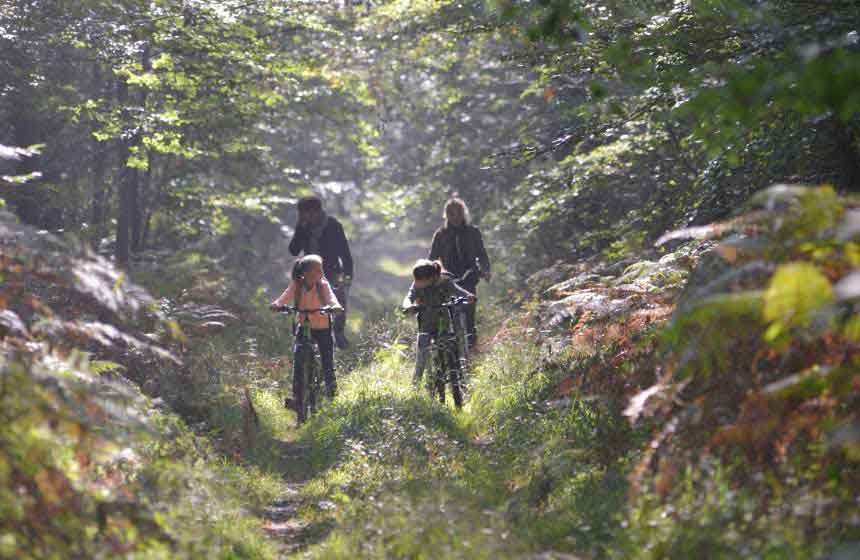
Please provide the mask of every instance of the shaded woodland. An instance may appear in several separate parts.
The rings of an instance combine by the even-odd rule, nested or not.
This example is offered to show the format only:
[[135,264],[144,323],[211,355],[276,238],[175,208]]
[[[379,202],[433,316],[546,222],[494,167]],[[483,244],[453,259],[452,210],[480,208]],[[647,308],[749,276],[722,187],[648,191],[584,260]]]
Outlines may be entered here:
[[[860,5],[850,0],[745,2],[737,0],[336,0],[77,0],[4,0],[0,5],[0,558],[270,558],[302,553],[311,557],[616,558],[852,558],[860,552],[860,201]],[[479,287],[481,346],[469,375],[465,410],[437,404],[410,387],[415,324],[396,312],[416,258],[425,257],[445,200],[462,196],[487,241],[495,278]],[[348,350],[336,354],[341,393],[302,428],[282,403],[292,376],[290,324],[267,309],[289,276],[297,199],[315,193],[344,225],[356,260]]]

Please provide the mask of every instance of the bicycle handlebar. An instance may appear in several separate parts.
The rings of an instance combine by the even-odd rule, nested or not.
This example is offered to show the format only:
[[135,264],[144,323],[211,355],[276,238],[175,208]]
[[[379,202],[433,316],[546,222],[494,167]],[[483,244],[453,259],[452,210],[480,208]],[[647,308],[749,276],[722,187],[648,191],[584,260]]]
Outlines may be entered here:
[[475,260],[468,269],[463,275],[456,279],[457,282],[460,283],[468,281],[471,277],[476,276],[483,278],[487,277],[487,271],[483,270],[481,266],[478,258],[476,256]]
[[322,315],[332,315],[342,313],[344,309],[330,306],[312,309],[302,309],[292,306],[283,305],[281,306],[274,307],[274,310],[280,313],[289,315],[290,314],[301,314],[307,316],[314,313],[318,313]]
[[468,298],[462,296],[460,297],[456,297],[440,304],[429,306],[425,304],[421,305],[413,305],[403,309],[404,313],[411,309],[419,310],[432,309],[446,309],[469,304],[477,301],[477,297]]
[[471,277],[476,275],[481,277],[482,273],[481,270],[475,267],[473,267],[468,269],[465,273],[456,280],[458,283],[462,283],[468,281]]

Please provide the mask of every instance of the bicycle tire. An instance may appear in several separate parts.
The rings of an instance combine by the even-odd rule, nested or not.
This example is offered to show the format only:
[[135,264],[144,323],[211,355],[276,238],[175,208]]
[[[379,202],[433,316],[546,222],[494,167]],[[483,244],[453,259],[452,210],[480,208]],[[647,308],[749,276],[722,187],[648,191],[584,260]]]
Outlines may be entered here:
[[431,388],[431,397],[438,397],[439,401],[443,404],[445,403],[445,399],[446,369],[446,365],[444,357],[444,351],[440,348],[437,347],[433,357],[433,366],[432,370],[433,378],[433,384]]
[[463,378],[461,365],[456,346],[455,345],[446,352],[449,364],[448,373],[449,382],[451,386],[451,391],[455,406],[458,410],[462,408],[464,401]]
[[456,316],[455,324],[455,328],[457,335],[457,344],[459,352],[459,359],[463,368],[468,368],[469,365],[470,353],[466,315],[465,310],[459,309]]
[[301,354],[300,359],[296,361],[302,365],[301,371],[294,370],[294,376],[298,375],[300,380],[298,391],[294,393],[294,397],[298,424],[302,424],[308,420],[310,415],[310,401],[308,377],[309,367],[309,359],[312,359],[313,355],[308,356],[308,350],[303,347],[298,350]]
[[314,354],[310,365],[307,369],[308,374],[308,378],[307,378],[309,406],[308,407],[309,415],[317,412],[319,402],[320,388],[320,374],[317,356]]

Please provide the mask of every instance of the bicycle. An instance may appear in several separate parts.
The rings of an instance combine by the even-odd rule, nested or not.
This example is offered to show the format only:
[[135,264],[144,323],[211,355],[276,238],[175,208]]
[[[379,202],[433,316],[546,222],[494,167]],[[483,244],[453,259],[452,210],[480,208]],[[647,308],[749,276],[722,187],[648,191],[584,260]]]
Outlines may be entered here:
[[442,310],[446,311],[440,314],[435,336],[431,333],[418,333],[433,336],[430,348],[431,363],[430,372],[427,377],[427,383],[431,396],[438,395],[440,402],[445,403],[445,384],[450,383],[453,400],[455,405],[458,409],[462,408],[465,394],[463,386],[463,372],[464,364],[461,357],[459,339],[456,316],[458,308],[470,303],[470,298],[458,297],[440,304],[431,306],[423,305],[415,305],[411,307],[418,312],[427,309]]
[[[469,341],[469,335],[467,313],[464,305],[457,310],[456,316],[458,335],[458,344],[464,371],[468,371],[468,367],[471,362],[471,354],[473,349],[474,341]],[[479,261],[476,257],[474,261],[464,274],[455,280],[458,285],[464,285],[469,286],[474,277],[482,278],[486,277],[485,273],[481,270]],[[477,284],[477,279],[470,289],[472,292]]]
[[[281,306],[274,309],[279,313],[287,315],[296,315],[304,319],[299,321],[294,320],[293,330],[294,338],[293,367],[294,385],[292,404],[287,396],[285,399],[285,406],[296,411],[298,424],[302,424],[318,409],[322,377],[321,357],[318,348],[311,335],[310,314],[319,313],[328,317],[328,326],[330,333],[332,329],[331,316],[337,313],[341,310],[330,306],[314,309],[301,309],[291,306]],[[298,371],[299,364],[304,371]]]
[[342,272],[338,272],[333,278],[329,280],[333,291],[344,309],[344,316],[338,319],[335,326],[335,341],[338,348],[344,349],[348,347],[349,343],[345,336],[345,314],[348,307],[349,292],[352,284],[352,277]]

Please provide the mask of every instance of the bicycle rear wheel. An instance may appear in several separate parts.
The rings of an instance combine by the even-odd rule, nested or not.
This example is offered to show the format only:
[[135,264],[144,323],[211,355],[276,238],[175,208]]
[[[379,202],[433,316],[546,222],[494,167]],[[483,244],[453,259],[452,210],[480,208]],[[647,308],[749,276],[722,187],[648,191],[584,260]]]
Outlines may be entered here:
[[467,324],[466,311],[461,308],[457,310],[455,321],[457,344],[461,366],[464,369],[469,366],[470,353],[468,329]]

